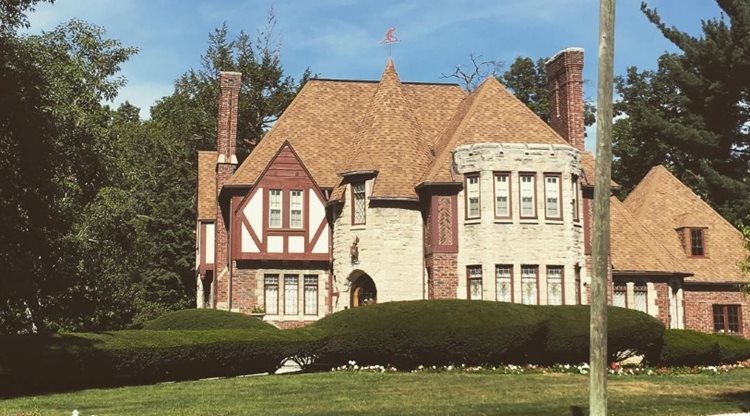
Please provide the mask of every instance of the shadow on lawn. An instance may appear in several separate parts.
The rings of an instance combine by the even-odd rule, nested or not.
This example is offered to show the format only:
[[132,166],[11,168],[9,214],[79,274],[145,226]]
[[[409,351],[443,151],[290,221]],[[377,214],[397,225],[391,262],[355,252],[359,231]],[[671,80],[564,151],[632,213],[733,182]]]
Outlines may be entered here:
[[720,394],[718,397],[722,402],[727,401],[725,402],[737,403],[739,406],[738,410],[745,412],[750,412],[750,389],[745,391],[733,392]]

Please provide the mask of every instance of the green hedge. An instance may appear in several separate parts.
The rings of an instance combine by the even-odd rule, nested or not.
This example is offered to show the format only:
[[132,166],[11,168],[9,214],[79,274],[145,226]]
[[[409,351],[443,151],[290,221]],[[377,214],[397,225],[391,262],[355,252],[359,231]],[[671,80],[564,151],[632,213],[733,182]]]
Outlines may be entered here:
[[730,335],[704,333],[688,330],[667,330],[664,336],[664,345],[661,351],[660,364],[670,366],[715,365],[740,361],[750,359],[750,340]]
[[[406,369],[420,365],[526,363],[544,364],[559,363],[577,363],[588,361],[589,347],[589,308],[585,306],[532,306],[506,303],[457,300],[394,302],[364,307],[333,314],[313,324],[314,328],[321,330],[325,337],[318,361],[333,367],[354,360],[361,364],[389,364]],[[664,328],[658,320],[640,312],[618,308],[610,308],[609,352],[613,358],[625,351],[657,357]]]
[[270,324],[259,319],[244,314],[219,310],[205,309],[186,309],[165,314],[158,318],[143,324],[143,329],[152,330],[192,330],[215,329],[262,329],[277,330],[277,328]]
[[218,376],[227,376],[275,371],[286,357],[292,356],[307,345],[308,337],[302,340],[299,333],[284,331],[252,331],[236,330],[190,330],[159,331],[135,330],[91,334],[85,333],[42,336],[35,335],[4,337],[0,340],[0,393],[21,393],[67,389],[94,386],[108,386],[151,383],[161,381],[184,380]]

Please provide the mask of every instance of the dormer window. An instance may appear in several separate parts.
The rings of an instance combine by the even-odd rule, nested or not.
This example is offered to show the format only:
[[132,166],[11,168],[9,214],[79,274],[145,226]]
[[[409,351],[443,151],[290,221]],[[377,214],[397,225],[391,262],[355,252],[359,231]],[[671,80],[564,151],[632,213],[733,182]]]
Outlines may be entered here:
[[704,257],[705,253],[704,229],[700,228],[694,228],[690,230],[690,255],[694,257]]
[[352,225],[364,225],[366,222],[366,188],[364,182],[357,183],[352,183]]

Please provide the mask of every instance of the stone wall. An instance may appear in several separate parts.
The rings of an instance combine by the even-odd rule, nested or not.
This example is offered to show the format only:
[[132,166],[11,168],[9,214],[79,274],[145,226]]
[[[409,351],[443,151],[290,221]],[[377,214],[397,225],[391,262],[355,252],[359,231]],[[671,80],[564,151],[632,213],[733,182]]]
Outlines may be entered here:
[[[333,258],[334,286],[333,311],[343,310],[350,306],[350,294],[351,280],[363,272],[371,277],[377,287],[377,302],[425,299],[426,295],[426,276],[424,268],[423,245],[423,221],[419,203],[391,201],[368,201],[366,212],[366,224],[353,226],[351,222],[351,205],[350,188],[348,184],[343,206],[336,210],[333,226]],[[358,260],[353,260],[351,254],[351,246],[358,237]],[[366,196],[371,194],[373,180],[366,180]]]
[[[538,290],[540,304],[547,304],[546,265],[564,266],[564,303],[571,304],[576,302],[575,265],[581,266],[581,284],[589,281],[587,265],[584,259],[582,222],[573,222],[572,201],[573,196],[572,175],[581,176],[579,151],[566,145],[484,144],[459,146],[454,153],[455,168],[459,174],[480,172],[480,189],[481,219],[466,219],[464,190],[460,192],[458,198],[458,217],[459,253],[457,259],[458,284],[456,290],[456,298],[467,299],[466,267],[470,265],[483,265],[483,299],[496,300],[495,285],[495,264],[513,264],[513,302],[521,302],[521,265],[537,265],[539,269]],[[494,213],[494,175],[495,171],[510,172],[512,215],[511,220],[496,220]],[[545,220],[544,173],[560,173],[562,186],[561,203],[563,220]],[[519,219],[519,172],[536,172],[536,219]]]

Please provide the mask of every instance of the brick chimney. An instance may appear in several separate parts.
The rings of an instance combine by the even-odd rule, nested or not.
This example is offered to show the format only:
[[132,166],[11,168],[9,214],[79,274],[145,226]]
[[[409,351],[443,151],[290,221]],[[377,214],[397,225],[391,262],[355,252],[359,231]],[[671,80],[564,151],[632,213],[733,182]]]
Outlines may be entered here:
[[241,73],[235,72],[220,72],[219,82],[220,88],[217,123],[217,149],[216,182],[217,201],[216,206],[215,245],[216,249],[215,260],[215,272],[216,276],[215,285],[215,305],[220,309],[227,309],[231,307],[231,303],[229,299],[231,291],[231,275],[228,231],[229,227],[224,221],[230,216],[224,216],[218,198],[224,185],[232,176],[237,166],[236,147],[238,104],[239,92],[241,81]]
[[546,62],[547,75],[550,98],[550,116],[549,123],[551,127],[574,147],[582,151],[584,150],[584,112],[583,89],[583,78],[582,74],[584,58],[584,52],[582,48],[568,48],[559,52]]

